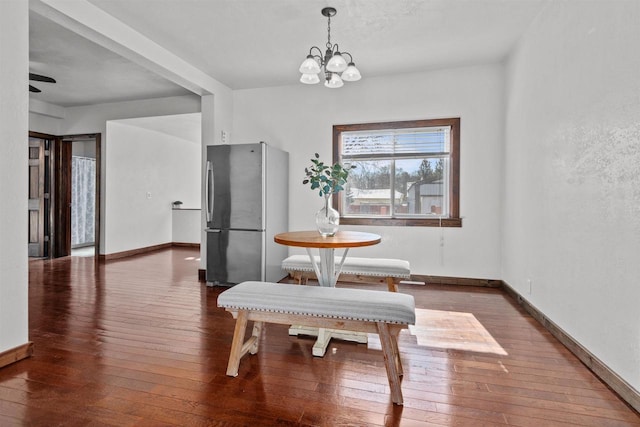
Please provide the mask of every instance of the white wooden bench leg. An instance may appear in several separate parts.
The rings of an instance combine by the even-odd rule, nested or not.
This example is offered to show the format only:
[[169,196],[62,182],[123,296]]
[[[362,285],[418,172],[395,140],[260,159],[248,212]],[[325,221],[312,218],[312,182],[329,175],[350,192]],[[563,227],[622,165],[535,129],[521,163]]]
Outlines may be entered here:
[[398,346],[398,340],[400,329],[395,327],[392,332],[392,340],[394,355],[396,366],[397,371],[399,376],[403,376],[404,374]]
[[244,338],[248,321],[248,310],[239,310],[237,316],[233,339],[228,363],[226,375],[234,377],[238,375],[238,371],[241,358],[248,352],[251,354],[256,354],[258,350],[259,339],[262,328],[262,322],[255,322],[251,337],[245,342]]
[[263,322],[254,322],[254,325],[252,333],[252,337],[255,338],[253,343],[250,347],[249,349],[249,353],[253,355],[257,353],[259,348],[259,341],[261,333],[263,326]]
[[240,360],[242,356],[242,350],[245,332],[248,321],[248,314],[246,310],[240,310],[237,315],[233,338],[228,364],[226,375],[234,377],[238,375],[238,371]]
[[386,369],[390,387],[392,402],[403,406],[403,400],[400,382],[400,375],[397,368],[397,343],[394,345],[395,338],[390,331],[388,323],[381,322],[377,322],[377,327],[381,343],[384,359]]
[[398,291],[398,287],[393,277],[387,277],[386,280],[389,292],[396,292]]
[[291,274],[294,280],[296,280],[296,284],[300,285],[301,283],[302,285],[302,279],[303,273],[301,272],[294,272]]

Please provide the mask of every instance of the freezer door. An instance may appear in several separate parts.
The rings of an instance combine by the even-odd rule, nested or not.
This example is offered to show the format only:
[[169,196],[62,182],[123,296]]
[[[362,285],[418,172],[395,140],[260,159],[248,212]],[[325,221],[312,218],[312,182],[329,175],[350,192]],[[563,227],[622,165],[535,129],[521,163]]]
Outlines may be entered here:
[[231,229],[264,230],[264,196],[263,161],[264,143],[256,144],[224,145],[207,147],[207,174],[205,182],[206,190],[207,226],[211,229]]
[[248,280],[263,281],[265,268],[263,250],[265,232],[255,231],[233,230],[207,230],[207,262],[206,281],[214,285],[233,285]]

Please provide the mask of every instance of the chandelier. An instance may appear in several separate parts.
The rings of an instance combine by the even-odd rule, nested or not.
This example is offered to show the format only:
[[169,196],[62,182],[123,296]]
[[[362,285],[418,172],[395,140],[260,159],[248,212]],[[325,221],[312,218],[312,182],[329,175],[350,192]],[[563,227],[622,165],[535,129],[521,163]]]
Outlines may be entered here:
[[[324,7],[321,12],[328,20],[328,39],[324,56],[322,56],[322,50],[315,45],[309,50],[309,54],[300,66],[299,70],[302,74],[300,81],[305,84],[315,84],[320,82],[319,73],[323,72],[325,79],[324,87],[333,88],[343,87],[344,81],[351,82],[361,80],[361,75],[359,71],[355,66],[351,54],[347,52],[340,52],[338,44],[332,45],[330,32],[331,17],[335,16],[337,12],[335,8],[331,7]],[[349,55],[349,63],[344,59],[343,55]],[[314,48],[318,52],[314,56]]]

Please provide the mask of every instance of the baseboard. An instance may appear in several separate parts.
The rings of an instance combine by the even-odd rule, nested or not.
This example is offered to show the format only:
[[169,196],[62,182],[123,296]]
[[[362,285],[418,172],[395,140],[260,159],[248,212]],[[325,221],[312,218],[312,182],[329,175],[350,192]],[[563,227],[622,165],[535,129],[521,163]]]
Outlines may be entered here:
[[113,253],[105,255],[100,254],[100,259],[106,261],[128,257],[155,251],[172,247],[172,243],[166,243],[142,248],[125,251]]
[[570,351],[602,381],[610,388],[614,391],[629,405],[638,412],[640,412],[640,393],[635,389],[577,341],[544,315],[544,314],[528,301],[513,288],[505,282],[502,282],[502,286],[506,293],[513,297],[523,309],[535,319],[557,339]]
[[0,368],[11,364],[31,356],[33,353],[33,342],[28,342],[15,348],[4,351],[0,355]]
[[502,280],[490,279],[462,278],[458,277],[437,276],[427,275],[419,275],[411,274],[411,282],[423,282],[426,284],[436,284],[453,285],[472,286],[485,287],[498,288],[502,286]]
[[174,247],[179,247],[194,248],[199,249],[200,247],[200,243],[195,243],[177,242],[173,242],[170,244]]
[[[502,281],[493,279],[483,279],[467,278],[440,276],[421,275],[412,274],[410,279],[400,281],[400,284],[422,285],[433,284],[456,285],[498,288],[502,286]],[[354,283],[381,283],[386,284],[386,277],[360,276],[356,275],[340,274],[338,281]],[[305,277],[312,280],[317,280],[314,272],[304,272]],[[291,275],[289,278],[293,278]]]
[[200,248],[200,243],[195,243],[170,242],[162,244],[146,247],[104,255],[103,254],[99,255],[99,259],[105,261],[123,258],[155,251],[168,248],[175,247]]

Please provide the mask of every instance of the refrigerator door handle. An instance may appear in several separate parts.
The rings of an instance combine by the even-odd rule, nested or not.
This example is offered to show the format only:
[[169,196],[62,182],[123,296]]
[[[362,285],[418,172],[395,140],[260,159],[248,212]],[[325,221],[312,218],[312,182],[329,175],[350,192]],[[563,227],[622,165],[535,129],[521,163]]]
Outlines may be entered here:
[[206,215],[206,220],[208,224],[211,220],[213,208],[212,204],[213,198],[211,192],[214,188],[213,183],[214,178],[213,171],[213,166],[211,161],[207,161],[206,164],[206,181],[205,179],[206,185],[205,193]]

